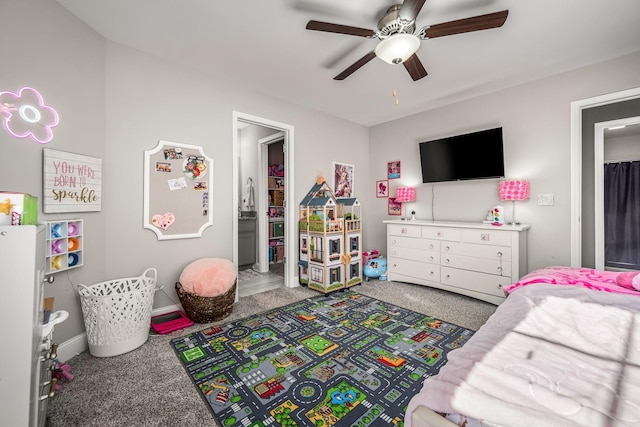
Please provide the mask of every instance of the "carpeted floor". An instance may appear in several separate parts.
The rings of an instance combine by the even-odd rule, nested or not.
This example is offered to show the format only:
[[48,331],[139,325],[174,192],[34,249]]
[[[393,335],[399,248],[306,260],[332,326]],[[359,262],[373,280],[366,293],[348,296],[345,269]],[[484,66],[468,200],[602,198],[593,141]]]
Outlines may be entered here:
[[[208,325],[196,324],[189,328],[166,335],[152,335],[144,345],[133,351],[123,355],[109,358],[96,358],[85,352],[67,361],[76,377],[71,382],[62,384],[62,389],[49,403],[49,423],[53,427],[92,426],[108,427],[113,426],[218,426],[216,422],[181,365],[169,343],[171,339],[202,329]],[[474,330],[478,329],[495,310],[494,305],[463,296],[422,286],[375,280],[350,288],[356,292]],[[212,325],[225,323],[318,295],[316,291],[303,287],[289,289],[279,289],[241,298],[235,305],[231,316]]]

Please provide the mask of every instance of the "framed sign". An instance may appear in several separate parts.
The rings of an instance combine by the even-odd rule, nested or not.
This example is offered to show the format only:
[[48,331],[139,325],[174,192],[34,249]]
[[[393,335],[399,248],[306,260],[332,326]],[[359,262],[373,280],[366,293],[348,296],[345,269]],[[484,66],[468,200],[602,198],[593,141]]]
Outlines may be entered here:
[[396,201],[395,198],[388,198],[388,215],[394,215],[401,216],[402,214],[402,205],[401,203]]
[[387,180],[378,180],[380,181],[376,181],[376,197],[379,198],[384,198],[389,197],[389,181]]
[[354,166],[349,164],[337,162],[332,162],[333,170],[333,191],[336,198],[354,198]]
[[388,179],[397,179],[401,177],[401,161],[397,160],[398,161],[392,161],[387,163],[387,173]]
[[43,152],[43,213],[82,212],[101,211],[102,159],[45,148]]
[[157,234],[158,240],[192,238],[200,237],[205,229],[213,224],[211,205],[211,194],[213,183],[213,160],[204,154],[202,147],[160,140],[155,148],[144,151],[144,213],[143,226]]

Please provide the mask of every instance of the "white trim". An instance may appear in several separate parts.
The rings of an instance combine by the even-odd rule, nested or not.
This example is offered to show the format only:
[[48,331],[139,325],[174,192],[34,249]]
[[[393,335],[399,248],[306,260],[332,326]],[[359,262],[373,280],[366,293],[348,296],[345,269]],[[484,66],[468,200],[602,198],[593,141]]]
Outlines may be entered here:
[[62,363],[66,362],[73,357],[88,350],[88,342],[87,338],[86,333],[82,333],[62,343],[58,346],[57,355],[57,359]]
[[605,162],[604,153],[604,146],[605,140],[604,135],[604,131],[611,127],[623,125],[631,125],[640,123],[640,116],[595,123],[594,128],[594,158],[595,220],[595,268],[601,270],[605,270],[605,247],[604,224],[604,167]]
[[[267,216],[262,214],[267,212],[269,208],[267,200],[264,196],[268,191],[268,181],[267,177],[268,161],[268,145],[275,142],[282,140],[284,145],[286,142],[286,136],[284,132],[277,132],[277,133],[258,140],[258,146],[256,147],[258,151],[258,193],[261,195],[258,198],[258,228],[259,232],[258,241],[258,271],[264,273],[269,272],[269,264],[267,247],[269,242],[265,232],[268,228],[268,221]],[[289,175],[285,166],[285,191],[289,184]],[[285,209],[285,222],[292,220],[286,216],[288,215]]]
[[[287,220],[285,224],[285,236],[291,236],[291,244],[285,244],[285,255],[286,259],[284,283],[286,287],[297,287],[296,241],[292,237],[296,235],[295,205],[294,180],[295,175],[294,166],[294,126],[236,111],[233,111],[233,148],[232,171],[232,212],[233,258],[234,264],[238,269],[238,220],[237,207],[239,206],[238,193],[239,149],[239,123],[242,122],[270,128],[284,132],[285,146],[285,197],[286,203],[285,216]],[[238,287],[236,287],[236,301],[238,301]]]
[[626,90],[581,100],[575,101],[571,103],[571,266],[576,267],[580,267],[582,263],[582,228],[581,221],[582,187],[582,110],[599,106],[628,100],[640,97],[640,87]]
[[[59,362],[63,363],[76,356],[84,352],[89,350],[87,337],[86,333],[82,333],[65,341],[58,346],[57,357]],[[159,315],[178,310],[184,310],[180,305],[171,305],[153,309],[151,315],[154,316]]]

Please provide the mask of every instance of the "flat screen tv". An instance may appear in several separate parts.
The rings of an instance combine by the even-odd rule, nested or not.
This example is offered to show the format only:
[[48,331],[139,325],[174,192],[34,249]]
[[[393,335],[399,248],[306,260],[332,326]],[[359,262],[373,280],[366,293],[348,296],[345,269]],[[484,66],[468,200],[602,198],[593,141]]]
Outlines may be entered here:
[[504,165],[502,127],[496,128],[419,143],[421,166],[423,183],[498,178],[504,177]]

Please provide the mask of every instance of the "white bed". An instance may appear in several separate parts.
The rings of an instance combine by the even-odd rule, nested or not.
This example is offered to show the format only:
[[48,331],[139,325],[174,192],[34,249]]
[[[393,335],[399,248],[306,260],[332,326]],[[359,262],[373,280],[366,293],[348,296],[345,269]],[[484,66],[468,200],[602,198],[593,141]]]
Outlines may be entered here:
[[616,282],[617,273],[599,272],[595,270],[552,267],[526,276],[507,291],[511,293],[490,318],[463,347],[449,353],[447,363],[436,376],[426,379],[422,391],[411,400],[405,418],[405,427],[476,426],[555,426],[640,426],[640,293],[629,285],[619,286]]

